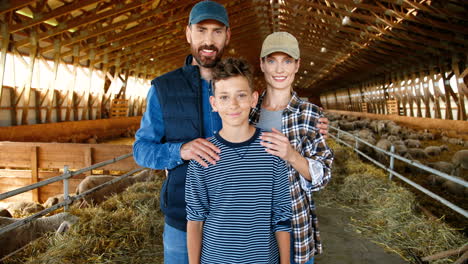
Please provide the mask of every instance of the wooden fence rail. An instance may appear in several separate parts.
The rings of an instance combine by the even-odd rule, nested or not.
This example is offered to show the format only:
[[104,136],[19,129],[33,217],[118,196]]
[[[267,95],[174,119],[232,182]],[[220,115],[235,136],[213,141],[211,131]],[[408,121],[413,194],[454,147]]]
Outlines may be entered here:
[[[97,144],[50,143],[7,142],[0,142],[0,193],[6,192],[62,174],[64,166],[68,165],[70,170],[75,170],[90,166],[93,164],[112,159],[132,152],[132,146]],[[63,193],[63,182],[56,182],[32,191],[28,192],[6,199],[4,202],[9,202],[25,200],[31,200],[43,203],[48,197]],[[131,156],[116,163],[107,165],[101,168],[102,170],[117,171],[124,173],[129,171],[138,167]],[[75,190],[79,182],[87,175],[83,174],[70,179],[70,189]]]

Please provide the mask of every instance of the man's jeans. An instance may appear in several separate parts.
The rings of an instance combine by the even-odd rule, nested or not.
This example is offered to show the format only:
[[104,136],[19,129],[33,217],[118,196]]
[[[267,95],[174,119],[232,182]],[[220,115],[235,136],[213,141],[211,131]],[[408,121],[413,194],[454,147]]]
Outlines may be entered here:
[[165,224],[164,229],[163,235],[164,253],[164,264],[188,264],[187,240],[187,233]]

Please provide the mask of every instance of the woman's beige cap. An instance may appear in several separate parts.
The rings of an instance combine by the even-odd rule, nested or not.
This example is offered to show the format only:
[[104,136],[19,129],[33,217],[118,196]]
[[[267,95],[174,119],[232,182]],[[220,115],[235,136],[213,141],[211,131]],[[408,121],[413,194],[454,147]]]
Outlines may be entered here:
[[261,52],[260,57],[262,58],[276,52],[282,52],[287,54],[296,60],[300,58],[300,52],[298,42],[294,36],[287,32],[274,32],[266,37],[263,43]]

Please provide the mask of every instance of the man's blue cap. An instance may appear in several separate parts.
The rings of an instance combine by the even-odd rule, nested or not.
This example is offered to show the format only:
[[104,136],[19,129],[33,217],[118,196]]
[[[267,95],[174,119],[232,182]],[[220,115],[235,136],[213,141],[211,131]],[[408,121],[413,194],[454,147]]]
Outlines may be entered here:
[[222,23],[227,27],[229,27],[229,23],[228,16],[227,12],[224,6],[216,2],[212,1],[203,1],[196,4],[192,9],[190,13],[189,20],[189,25],[196,24],[204,20],[212,19],[218,21]]

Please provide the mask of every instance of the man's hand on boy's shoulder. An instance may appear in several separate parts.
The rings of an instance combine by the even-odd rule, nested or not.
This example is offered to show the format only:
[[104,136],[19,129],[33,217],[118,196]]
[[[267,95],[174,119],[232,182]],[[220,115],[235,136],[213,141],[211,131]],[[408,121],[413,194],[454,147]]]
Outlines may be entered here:
[[194,160],[204,167],[208,167],[208,164],[204,161],[208,161],[209,163],[214,165],[219,158],[220,149],[206,139],[202,138],[198,138],[193,140],[182,145],[180,151],[181,158],[184,160]]
[[320,135],[321,133],[324,139],[328,138],[328,126],[329,122],[328,118],[324,117],[320,117],[317,124],[317,128],[319,129]]

